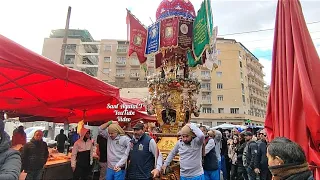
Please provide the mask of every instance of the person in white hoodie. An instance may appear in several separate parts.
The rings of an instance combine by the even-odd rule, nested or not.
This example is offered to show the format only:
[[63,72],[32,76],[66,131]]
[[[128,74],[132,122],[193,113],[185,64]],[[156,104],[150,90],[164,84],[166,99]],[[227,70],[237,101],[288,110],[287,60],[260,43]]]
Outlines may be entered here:
[[202,131],[196,126],[192,124],[188,123],[181,129],[179,133],[182,137],[176,144],[174,148],[172,149],[162,167],[163,171],[165,172],[167,168],[170,164],[174,157],[179,153],[180,157],[180,180],[205,180],[202,164],[202,146],[204,142],[205,137]]
[[90,130],[83,127],[80,132],[80,137],[75,143],[72,150],[71,165],[73,172],[74,172],[73,177],[74,180],[83,179],[87,179],[91,171],[91,166],[93,162],[93,144],[91,140],[90,139]]
[[130,142],[131,140],[125,133],[123,129],[119,126],[117,121],[110,121],[106,123],[105,123],[99,127],[99,134],[105,138],[107,139],[107,166],[106,179],[109,180],[124,180],[125,178],[125,168],[129,153],[130,152],[131,144]]

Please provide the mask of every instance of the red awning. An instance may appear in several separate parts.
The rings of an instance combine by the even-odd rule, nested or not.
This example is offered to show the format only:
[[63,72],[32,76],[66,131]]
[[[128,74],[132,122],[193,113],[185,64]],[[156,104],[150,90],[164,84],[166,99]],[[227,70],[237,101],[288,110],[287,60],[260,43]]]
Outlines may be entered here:
[[272,63],[272,78],[265,125],[267,129],[268,135],[271,139],[280,136],[286,137],[300,144],[303,148],[307,156],[309,163],[320,166],[320,155],[319,151],[320,143],[320,83],[319,79],[320,75],[320,60],[308,31],[303,15],[301,6],[298,0],[279,0],[278,3],[276,19]]
[[[0,110],[13,111],[18,115],[32,115],[32,117],[36,117],[55,122],[77,122],[84,119],[87,121],[98,121],[102,120],[115,119],[114,111],[106,108],[107,104],[130,103],[135,103],[137,100],[124,99],[123,101],[119,96],[119,89],[111,85],[105,83],[82,72],[70,69],[35,53],[10,40],[5,37],[0,35]],[[134,118],[139,117],[146,117],[137,111]]]

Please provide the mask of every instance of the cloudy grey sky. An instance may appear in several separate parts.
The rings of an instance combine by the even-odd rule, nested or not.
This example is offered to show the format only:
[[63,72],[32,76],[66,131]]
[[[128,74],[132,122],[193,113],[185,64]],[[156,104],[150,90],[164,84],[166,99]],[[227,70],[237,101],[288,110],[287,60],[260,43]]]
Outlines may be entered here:
[[[85,0],[31,0],[27,1],[23,0],[9,0],[11,1],[0,0],[0,23],[0,34],[1,34],[38,53],[41,53],[44,38],[49,36],[51,29],[64,28],[66,15],[68,6],[72,6],[72,10],[70,28],[88,29],[95,39],[126,39],[127,35],[125,19],[126,17],[126,8],[130,9],[146,26],[151,24],[150,18],[155,22],[155,12],[161,0],[93,0],[89,1]],[[233,38],[242,43],[251,51],[260,58],[261,63],[265,66],[264,70],[266,74],[265,80],[270,83],[273,31],[265,31],[254,33],[230,35],[224,36],[224,35],[264,29],[274,28],[276,6],[277,0],[212,0],[212,5],[215,25],[219,27],[219,37]],[[306,22],[313,22],[320,21],[320,0],[304,0],[301,2]],[[308,24],[308,27],[317,49],[320,53],[320,23]],[[199,8],[202,0],[191,0],[195,7],[196,12]]]

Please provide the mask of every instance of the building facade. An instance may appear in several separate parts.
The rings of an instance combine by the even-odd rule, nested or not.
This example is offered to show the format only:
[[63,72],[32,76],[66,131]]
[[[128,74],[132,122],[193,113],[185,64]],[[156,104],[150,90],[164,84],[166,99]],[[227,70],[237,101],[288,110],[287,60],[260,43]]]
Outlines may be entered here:
[[[201,107],[201,113],[200,117],[192,117],[192,122],[202,123],[209,126],[216,126],[224,123],[258,125],[263,125],[266,111],[267,97],[267,91],[265,87],[263,67],[259,61],[243,44],[232,39],[228,39],[218,38],[217,44],[218,52],[218,68],[212,72],[203,67],[199,67],[194,70],[194,75],[198,77],[201,81],[201,91],[198,99],[198,103]],[[68,67],[82,71],[103,81],[121,88],[120,92],[123,97],[145,99],[148,95],[147,82],[145,78],[155,72],[155,63],[153,57],[149,57],[146,64],[141,66],[138,60],[134,55],[127,59],[128,42],[124,40],[107,40],[95,41],[87,30],[70,30],[68,38],[64,64]],[[53,30],[49,38],[45,38],[43,48],[43,55],[48,58],[59,63],[64,30]]]

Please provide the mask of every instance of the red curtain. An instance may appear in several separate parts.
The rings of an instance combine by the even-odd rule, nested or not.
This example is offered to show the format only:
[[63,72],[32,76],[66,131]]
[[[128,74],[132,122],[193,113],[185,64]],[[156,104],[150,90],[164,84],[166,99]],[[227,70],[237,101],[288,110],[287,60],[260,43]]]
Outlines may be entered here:
[[302,146],[307,156],[309,163],[320,166],[320,155],[319,151],[320,139],[320,83],[319,79],[320,75],[320,60],[308,31],[299,0],[279,0],[277,8],[272,63],[272,77],[265,125],[270,139],[281,136],[289,138]]

